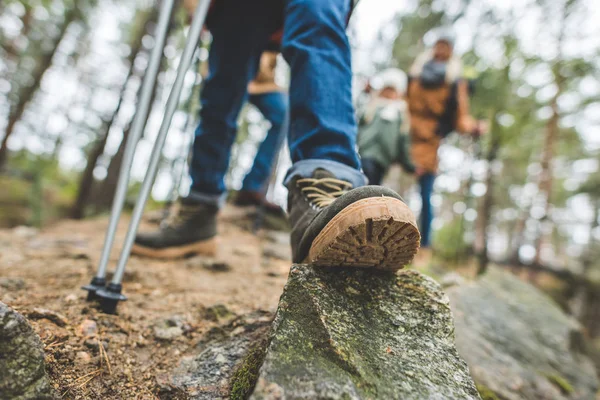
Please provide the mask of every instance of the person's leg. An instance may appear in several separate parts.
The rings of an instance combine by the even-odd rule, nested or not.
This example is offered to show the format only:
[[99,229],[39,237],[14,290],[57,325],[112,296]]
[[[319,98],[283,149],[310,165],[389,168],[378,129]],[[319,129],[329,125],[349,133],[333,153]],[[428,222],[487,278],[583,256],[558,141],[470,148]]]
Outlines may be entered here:
[[386,172],[384,167],[383,167],[378,163],[372,159],[361,159],[362,167],[364,173],[368,179],[370,185],[380,185]]
[[207,203],[217,204],[223,200],[225,189],[224,178],[229,164],[231,147],[235,138],[238,114],[247,97],[247,85],[256,75],[260,55],[265,47],[269,36],[276,28],[278,17],[272,14],[278,0],[264,0],[257,2],[251,2],[240,0],[219,0],[214,6],[208,26],[213,36],[209,58],[209,75],[205,81],[201,96],[201,121],[196,131],[190,168],[190,173],[192,180],[190,198]]
[[428,248],[431,243],[431,226],[433,219],[433,210],[431,202],[431,197],[433,193],[433,188],[435,179],[435,175],[432,173],[427,173],[419,177],[420,192],[422,200],[422,206],[420,218],[421,242],[422,247]]
[[338,167],[343,176],[351,180],[354,186],[365,185],[364,177],[360,173],[360,161],[356,151],[356,138],[357,130],[356,119],[352,102],[352,78],[350,45],[345,31],[350,10],[351,0],[333,0],[324,2],[317,0],[286,0],[282,53],[291,67],[290,99],[291,123],[289,137],[290,157],[297,168],[312,164],[312,160],[326,160],[329,165]]
[[271,126],[264,140],[259,146],[251,169],[244,179],[242,187],[242,191],[258,192],[262,193],[274,167],[275,160],[282,140],[281,136],[287,133],[282,131],[288,102],[287,94],[282,92],[274,92],[252,95],[249,98],[250,103],[257,107],[266,119],[270,122]]
[[[211,9],[207,23],[213,37],[209,57],[209,72],[201,96],[202,107],[200,124],[196,131],[190,168],[192,184],[189,196],[180,200],[178,213],[155,232],[138,234],[131,253],[159,258],[175,258],[197,253],[210,254],[216,252],[216,215],[225,190],[223,179],[228,167],[231,146],[235,136],[237,117],[241,108],[247,97],[247,84],[256,74],[260,55],[267,43],[269,36],[276,28],[278,18],[275,10],[278,0],[263,0],[255,2],[240,0],[219,0]],[[271,10],[270,14],[264,10]]]
[[288,206],[292,228],[291,237],[293,262],[307,262],[323,266],[356,266],[395,270],[401,268],[412,260],[418,248],[419,236],[414,217],[399,195],[389,189],[379,186],[365,186],[366,178],[360,171],[360,163],[356,148],[357,129],[351,96],[351,82],[352,78],[349,43],[345,31],[351,0],[284,0],[285,8],[282,53],[290,65],[291,71],[290,99],[291,125],[289,136],[290,151],[293,163],[285,181],[289,191]]

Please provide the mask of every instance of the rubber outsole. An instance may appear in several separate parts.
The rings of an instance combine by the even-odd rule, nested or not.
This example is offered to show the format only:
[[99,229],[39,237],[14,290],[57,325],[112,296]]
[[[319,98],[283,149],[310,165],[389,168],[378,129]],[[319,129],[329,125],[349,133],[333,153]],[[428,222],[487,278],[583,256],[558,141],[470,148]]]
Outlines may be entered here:
[[188,257],[199,254],[209,256],[215,256],[217,249],[217,241],[215,237],[207,240],[197,242],[182,246],[178,246],[158,249],[142,246],[138,244],[134,244],[132,248],[132,254],[151,258],[166,259],[175,259]]
[[412,261],[420,246],[420,236],[414,215],[405,203],[398,199],[390,197],[375,197],[360,200],[348,206],[335,216],[323,229],[312,243],[306,262],[317,266],[332,267],[356,267],[373,268],[385,270],[399,270]]

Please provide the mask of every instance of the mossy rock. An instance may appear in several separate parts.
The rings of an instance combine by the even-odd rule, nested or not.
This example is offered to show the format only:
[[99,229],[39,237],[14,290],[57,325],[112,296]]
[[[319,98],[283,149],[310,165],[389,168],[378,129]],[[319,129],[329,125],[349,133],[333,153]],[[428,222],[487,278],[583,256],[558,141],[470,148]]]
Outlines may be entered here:
[[454,345],[454,326],[448,300],[436,282],[417,272],[407,271],[396,274],[357,269],[338,268],[324,269],[301,265],[295,265],[282,295],[270,335],[269,346],[251,399],[480,399],[479,395],[471,378],[466,363],[459,357]]
[[23,400],[33,399],[37,400],[50,399],[54,398],[53,393],[45,368],[43,344],[26,319],[5,304],[0,302],[0,399]]
[[461,355],[467,362],[474,378],[480,387],[486,388],[486,394],[480,391],[483,398],[507,400],[533,400],[542,399],[565,400],[586,400],[595,398],[599,383],[593,363],[583,352],[585,338],[577,321],[567,315],[546,295],[534,287],[508,272],[492,267],[482,278],[455,286],[447,289],[455,319],[456,329],[456,345]]

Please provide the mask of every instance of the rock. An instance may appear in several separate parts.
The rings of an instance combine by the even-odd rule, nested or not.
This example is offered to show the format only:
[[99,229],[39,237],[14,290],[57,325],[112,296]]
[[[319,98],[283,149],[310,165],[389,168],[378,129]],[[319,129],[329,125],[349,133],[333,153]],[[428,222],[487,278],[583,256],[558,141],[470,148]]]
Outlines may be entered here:
[[97,339],[87,339],[84,341],[84,345],[90,349],[94,350],[95,351],[99,351],[100,349],[100,342],[102,345],[104,350],[107,351],[108,349],[108,343],[107,341],[103,341],[101,342]]
[[76,353],[75,362],[77,364],[82,365],[89,364],[91,360],[91,357],[89,353],[84,351],[80,351]]
[[26,226],[18,226],[12,229],[12,231],[13,235],[17,237],[22,238],[28,239],[33,237],[37,235],[39,231],[35,228]]
[[98,328],[96,322],[93,320],[86,319],[78,326],[77,331],[79,335],[86,338],[95,337],[97,333]]
[[450,287],[459,285],[464,284],[465,280],[459,273],[455,272],[451,272],[446,274],[441,278],[440,282],[441,286],[445,289]]
[[0,302],[0,399],[52,399],[53,395],[49,380],[45,370],[43,344],[24,317],[4,304]]
[[46,319],[52,322],[61,327],[65,327],[69,323],[66,317],[59,313],[51,310],[39,308],[34,308],[34,310],[28,313],[28,318],[35,320],[42,319]]
[[592,362],[577,350],[581,347],[578,342],[582,339],[581,328],[578,323],[563,313],[553,301],[537,289],[507,272],[493,268],[477,281],[453,287],[448,292],[455,318],[457,348],[468,364],[474,379],[484,399],[514,400],[519,399],[551,399],[555,400],[576,399],[593,399],[598,389],[598,381]]
[[291,249],[289,243],[284,245],[276,243],[267,242],[264,243],[262,252],[263,256],[286,261],[290,261],[292,259],[291,254]]
[[[248,315],[237,317],[227,325],[211,330],[198,347],[199,355],[187,358],[182,361],[172,376],[168,386],[186,394],[185,398],[194,399],[218,399],[229,398],[234,399],[245,398],[241,395],[247,392],[247,387],[252,388],[256,379],[256,372],[262,361],[267,342],[267,338],[272,319],[272,313],[258,311]],[[252,368],[254,375],[248,374],[245,365],[258,364]]]
[[171,341],[178,337],[183,335],[183,334],[191,329],[189,325],[182,316],[172,316],[172,317],[158,321],[157,321],[153,327],[154,334],[155,338],[160,340]]
[[[251,399],[314,398],[329,399],[480,399],[471,377],[466,364],[459,356],[454,346],[453,321],[448,299],[433,280],[413,271],[405,271],[398,275],[370,270],[338,268],[326,269],[295,264],[290,272],[290,276],[282,295],[270,335],[270,342],[262,366],[258,372],[259,378]],[[249,362],[244,365],[246,377],[256,373],[257,362]]]
[[203,318],[210,321],[215,322],[221,322],[235,318],[235,314],[228,309],[225,305],[221,304],[217,304],[207,308],[204,312]]
[[21,278],[1,277],[0,278],[0,288],[4,289],[8,291],[18,291],[23,289],[27,286],[26,285],[25,281]]
[[191,268],[202,268],[210,271],[217,272],[229,272],[232,268],[228,263],[214,260],[213,258],[209,258],[198,256],[188,260],[186,263],[186,267]]
[[265,238],[272,243],[277,244],[289,246],[290,244],[290,235],[288,232],[274,231],[266,231],[265,234]]
[[77,301],[78,300],[78,296],[75,294],[70,294],[66,296],[65,297],[64,299],[66,303],[73,303]]

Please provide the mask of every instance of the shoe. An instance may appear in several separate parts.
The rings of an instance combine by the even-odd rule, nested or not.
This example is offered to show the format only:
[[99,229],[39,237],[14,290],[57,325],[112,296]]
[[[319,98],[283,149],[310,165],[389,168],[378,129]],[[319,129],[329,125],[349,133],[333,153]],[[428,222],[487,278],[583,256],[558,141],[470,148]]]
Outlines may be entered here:
[[179,201],[177,210],[163,223],[158,231],[147,233],[141,233],[136,236],[135,243],[132,248],[132,254],[155,258],[168,259],[180,258],[198,254],[214,256],[216,252],[216,219],[218,207],[199,203],[184,198]]
[[322,169],[317,169],[311,178],[294,177],[288,184],[289,193],[288,198],[290,222],[292,229],[291,238],[293,263],[308,263],[320,266],[338,266],[369,267],[387,270],[398,270],[411,262],[419,247],[420,236],[414,215],[398,194],[390,189],[380,186],[365,186],[353,189],[350,183],[336,178],[332,173]]
[[282,207],[276,204],[271,202],[266,199],[263,193],[257,191],[241,190],[237,192],[234,198],[233,204],[240,207],[253,206],[260,207],[264,207],[266,212],[270,214],[284,216],[285,212]]

